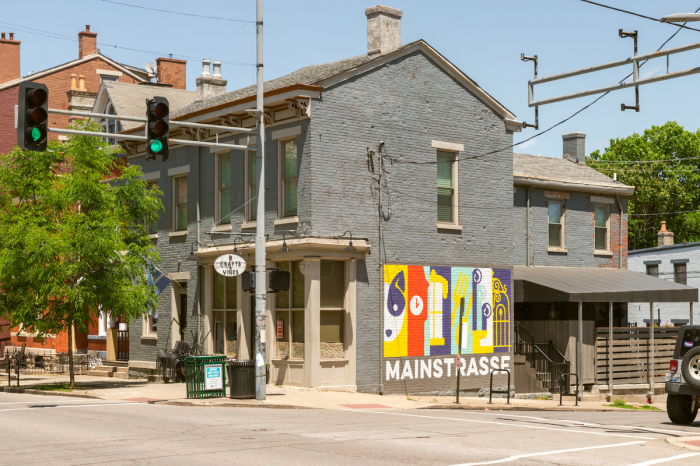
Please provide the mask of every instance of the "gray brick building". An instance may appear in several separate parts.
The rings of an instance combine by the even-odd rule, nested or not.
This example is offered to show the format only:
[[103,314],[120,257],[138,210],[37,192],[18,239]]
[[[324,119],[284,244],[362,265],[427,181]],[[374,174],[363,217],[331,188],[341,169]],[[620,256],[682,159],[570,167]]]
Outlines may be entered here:
[[[453,390],[459,330],[463,332],[461,368],[463,388],[476,390],[488,384],[489,369],[510,366],[512,355],[512,149],[488,153],[512,145],[512,133],[522,127],[513,114],[423,40],[400,44],[400,11],[385,7],[368,8],[368,53],[356,57],[304,68],[265,83],[267,256],[269,264],[291,272],[291,291],[268,295],[265,340],[271,383],[377,392],[427,393]],[[143,145],[130,146],[129,162],[143,166],[144,178],[161,188],[165,207],[153,236],[162,257],[159,265],[175,282],[160,296],[157,323],[150,316],[130,325],[130,368],[132,375],[153,371],[156,354],[182,339],[192,344],[201,339],[204,351],[242,358],[251,357],[251,292],[244,292],[240,277],[226,280],[211,267],[218,255],[236,253],[253,265],[255,216],[255,135],[222,133],[218,139],[248,146],[248,150],[223,151],[171,145],[168,161],[145,161]],[[206,73],[198,81],[198,86],[209,86],[209,95],[171,113],[171,118],[252,128],[256,122],[244,111],[254,105],[254,86],[226,93],[222,82]],[[213,132],[172,130],[171,137],[215,140]],[[381,184],[382,239],[380,249],[378,195],[380,158],[384,166]],[[457,313],[461,296],[465,298],[466,312],[461,322]],[[284,241],[291,251],[279,252]],[[185,260],[193,251],[198,261]]]

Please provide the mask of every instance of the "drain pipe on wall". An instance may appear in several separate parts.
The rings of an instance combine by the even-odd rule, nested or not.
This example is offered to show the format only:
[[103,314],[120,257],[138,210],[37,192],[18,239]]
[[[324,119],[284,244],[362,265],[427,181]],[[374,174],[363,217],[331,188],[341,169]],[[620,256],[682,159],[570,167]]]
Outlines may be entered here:
[[526,243],[525,247],[526,255],[526,266],[530,267],[530,198],[529,193],[531,186],[527,186],[526,191]]
[[621,269],[622,267],[622,236],[623,214],[622,205],[618,194],[615,195],[619,211],[619,221],[618,244],[618,268]]

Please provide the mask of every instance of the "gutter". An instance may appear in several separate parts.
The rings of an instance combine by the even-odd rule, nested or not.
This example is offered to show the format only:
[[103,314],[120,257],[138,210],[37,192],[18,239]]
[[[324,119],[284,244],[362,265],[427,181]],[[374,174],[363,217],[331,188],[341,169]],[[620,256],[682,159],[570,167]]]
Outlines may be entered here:
[[617,194],[625,196],[629,196],[634,193],[635,187],[624,185],[608,185],[567,181],[543,178],[538,178],[514,174],[513,179],[514,185],[520,185],[559,189],[574,191],[579,191],[593,193],[600,193]]

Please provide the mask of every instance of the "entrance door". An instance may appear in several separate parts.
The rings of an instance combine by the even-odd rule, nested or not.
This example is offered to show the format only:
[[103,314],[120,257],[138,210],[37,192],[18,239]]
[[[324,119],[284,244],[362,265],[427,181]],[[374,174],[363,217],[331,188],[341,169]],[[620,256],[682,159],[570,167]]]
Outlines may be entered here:
[[128,323],[121,316],[118,321],[117,342],[117,361],[129,361],[129,334]]
[[179,322],[180,340],[183,341],[185,340],[185,330],[187,323],[187,294],[180,294],[179,318]]

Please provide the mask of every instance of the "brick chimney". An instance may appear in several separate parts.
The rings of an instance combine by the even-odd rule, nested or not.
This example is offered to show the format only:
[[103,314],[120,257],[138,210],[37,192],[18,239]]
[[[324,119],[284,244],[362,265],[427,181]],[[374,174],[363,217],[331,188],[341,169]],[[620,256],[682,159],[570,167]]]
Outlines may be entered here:
[[669,246],[674,244],[674,233],[666,229],[666,222],[662,220],[660,229],[658,232],[658,247]]
[[586,134],[580,132],[566,133],[562,136],[563,140],[563,158],[575,163],[585,165],[585,159],[586,155],[585,150],[585,140]]
[[221,74],[221,63],[217,61],[213,62],[214,70],[214,76],[210,72],[210,60],[204,59],[202,62],[203,69],[200,77],[196,79],[196,101],[200,101],[219,94],[226,92],[227,80],[222,79]]
[[368,56],[377,56],[387,54],[397,49],[401,46],[401,23],[402,11],[382,5],[366,8],[365,12],[367,19],[367,32]]
[[86,30],[79,33],[79,58],[82,58],[88,55],[93,54],[97,52],[96,41],[97,34],[90,31],[90,25],[86,25]]
[[0,37],[0,84],[16,79],[21,77],[20,66],[20,46],[21,42],[14,40],[14,33],[9,33],[9,39],[6,38],[6,32],[1,32]]
[[186,60],[181,60],[161,57],[156,60],[157,66],[157,79],[158,83],[167,84],[171,84],[174,89],[186,90]]

